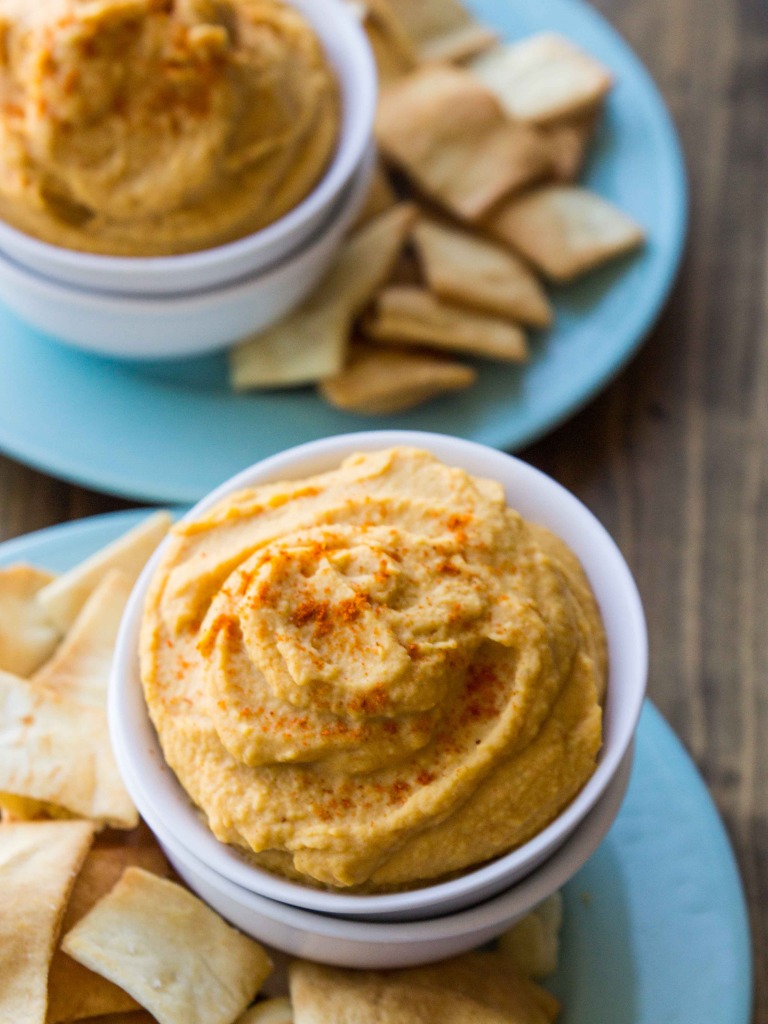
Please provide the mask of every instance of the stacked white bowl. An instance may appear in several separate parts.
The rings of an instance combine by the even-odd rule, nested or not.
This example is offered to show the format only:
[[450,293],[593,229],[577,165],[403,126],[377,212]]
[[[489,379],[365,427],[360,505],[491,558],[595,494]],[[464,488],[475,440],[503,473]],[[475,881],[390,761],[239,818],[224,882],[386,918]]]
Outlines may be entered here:
[[373,166],[373,124],[376,100],[376,72],[370,48],[358,22],[342,0],[288,0],[311,23],[336,73],[343,103],[337,148],[322,178],[302,202],[274,223],[246,237],[204,251],[161,257],[114,257],[74,251],[43,242],[0,221],[0,300],[30,324],[58,340],[104,355],[127,359],[158,359],[191,356],[220,349],[275,322],[304,298],[329,266],[344,235],[364,202]]
[[578,555],[599,603],[608,641],[610,668],[604,715],[604,739],[596,770],[579,794],[549,826],[518,849],[457,878],[405,892],[376,895],[352,895],[304,887],[252,866],[232,848],[217,841],[165,762],[144,701],[138,666],[138,637],[146,589],[164,550],[162,546],[147,566],[129,601],[118,639],[110,691],[110,726],[115,754],[129,792],[181,876],[212,905],[247,933],[286,951],[325,962],[358,967],[392,967],[430,961],[472,948],[494,937],[573,876],[595,850],[617,815],[629,778],[633,738],[645,691],[647,667],[647,638],[640,599],[627,565],[605,529],[577,499],[548,477],[515,458],[474,443],[440,435],[409,431],[376,431],[326,439],[291,449],[253,466],[221,486],[184,517],[191,521],[235,490],[283,479],[299,479],[334,468],[349,454],[401,445],[424,448],[446,463],[501,482],[510,506],[559,535]]

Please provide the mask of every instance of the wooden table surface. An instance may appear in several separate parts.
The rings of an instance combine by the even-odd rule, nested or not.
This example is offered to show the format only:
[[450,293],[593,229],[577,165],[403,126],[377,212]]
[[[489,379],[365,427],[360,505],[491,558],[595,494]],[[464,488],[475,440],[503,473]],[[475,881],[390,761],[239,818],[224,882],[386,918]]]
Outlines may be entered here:
[[[732,837],[748,897],[755,953],[755,1024],[768,1024],[768,505],[768,4],[761,0],[598,0],[597,4],[647,63],[671,108],[684,143],[691,185],[691,228],[686,259],[672,298],[645,347],[620,377],[583,412],[523,455],[576,493],[613,533],[635,573],[647,612],[651,641],[650,695],[678,733],[705,776]],[[58,482],[0,456],[0,540],[83,515],[127,507],[127,503]]]

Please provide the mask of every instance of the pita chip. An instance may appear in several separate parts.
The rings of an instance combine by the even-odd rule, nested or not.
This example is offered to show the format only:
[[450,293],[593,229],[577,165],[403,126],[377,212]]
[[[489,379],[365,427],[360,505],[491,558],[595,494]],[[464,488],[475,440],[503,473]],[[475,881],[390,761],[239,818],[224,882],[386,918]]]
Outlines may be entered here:
[[53,656],[31,679],[34,684],[48,687],[77,701],[97,707],[105,707],[107,690],[116,639],[122,615],[132,587],[130,578],[118,568],[108,571],[86,602],[72,627]]
[[74,622],[89,596],[110,569],[120,569],[127,575],[131,583],[135,582],[148,559],[167,532],[172,522],[171,516],[162,510],[149,516],[135,527],[50,583],[39,592],[38,599],[49,618],[64,634]]
[[480,56],[472,64],[472,71],[497,96],[508,115],[521,121],[543,124],[584,113],[597,107],[614,83],[610,71],[594,58],[560,35],[546,32],[534,35],[518,42],[495,48]]
[[404,411],[440,395],[466,389],[474,383],[477,374],[471,367],[425,352],[416,352],[403,348],[387,347],[358,343],[353,346],[347,366],[338,375],[321,382],[320,393],[330,404],[344,411],[364,415],[386,415]]
[[233,388],[238,391],[254,388],[270,388],[312,383],[339,372],[344,363],[353,320],[363,309],[376,289],[388,276],[410,231],[415,215],[415,208],[410,204],[398,204],[358,229],[343,245],[331,270],[308,299],[279,323],[231,350],[229,356],[230,375]]
[[380,161],[377,161],[374,166],[368,193],[363,206],[355,221],[355,228],[359,227],[398,204],[398,198],[391,184],[387,174]]
[[93,825],[83,821],[0,824],[0,1020],[9,1024],[44,1024],[46,1017],[48,971],[68,897],[93,838]]
[[365,0],[364,8],[363,27],[372,49],[377,69],[379,82],[383,86],[407,74],[415,68],[418,62],[416,50],[402,23],[387,0]]
[[476,21],[466,8],[456,0],[388,0],[394,14],[399,20],[412,42],[421,61],[459,62],[475,56],[493,44],[497,38],[496,33]]
[[549,148],[537,129],[508,121],[494,95],[472,74],[462,69],[445,65],[429,65],[399,81],[385,91],[380,100],[376,120],[376,134],[384,155],[403,170],[425,194],[440,203],[461,219],[476,220],[503,198],[547,174],[552,169]]
[[[90,971],[57,948],[51,963],[48,986],[48,1010],[46,1024],[56,1024],[138,1009],[139,1005],[130,995],[107,979]],[[67,932],[91,910],[93,906],[111,890],[129,866],[139,866],[158,875],[167,875],[169,867],[160,849],[156,844],[139,846],[116,846],[98,847],[91,850],[79,874],[69,901],[62,926],[63,933]]]
[[272,967],[264,948],[229,926],[220,916],[185,888],[136,867],[128,868],[113,889],[63,937],[62,950],[128,992],[162,1024],[232,1024],[252,1001]]
[[36,599],[38,592],[54,579],[53,575],[28,565],[20,564],[0,569],[0,670],[10,672],[23,677],[28,677],[51,656],[61,636],[61,631],[53,623]]
[[554,972],[557,967],[559,951],[559,934],[562,922],[562,896],[560,892],[556,892],[501,935],[498,940],[498,948],[511,959],[522,973],[533,978],[544,977]]
[[138,825],[138,815],[124,787],[111,751],[105,710],[84,705],[70,698],[6,673],[0,673],[0,793],[62,808],[71,815],[90,819],[98,824],[129,829]]
[[500,206],[486,221],[486,227],[493,235],[517,251],[546,276],[556,281],[569,281],[598,266],[643,244],[644,233],[637,223],[607,200],[583,188],[573,185],[550,185],[531,191]]
[[290,999],[284,996],[271,998],[257,1003],[251,1007],[237,1020],[236,1024],[293,1024],[293,1013]]
[[600,111],[596,109],[576,117],[554,122],[542,129],[550,149],[554,179],[563,182],[572,182],[577,179],[583,168],[589,147],[594,135]]
[[413,229],[412,238],[430,288],[439,298],[537,327],[550,326],[553,318],[551,306],[540,283],[524,263],[507,249],[487,239],[452,226],[421,219]]
[[[373,1024],[432,1024],[438,1020],[441,1024],[549,1024],[536,1005],[526,1006],[531,1012],[512,1015],[475,996],[450,986],[429,980],[425,983],[411,971],[376,972],[346,970],[299,961],[292,964],[289,970],[291,1000],[296,1024]],[[478,976],[477,987],[482,987],[482,976]]]
[[384,343],[424,345],[485,358],[515,362],[525,361],[527,357],[527,343],[524,331],[517,325],[505,320],[444,302],[425,289],[411,286],[390,286],[379,293],[371,310],[363,322],[362,329],[366,338]]
[[558,1000],[519,971],[509,957],[497,951],[467,953],[435,964],[409,969],[398,973],[417,984],[449,991],[477,1000],[503,1014],[507,1020],[529,1024],[552,1024],[559,1012]]

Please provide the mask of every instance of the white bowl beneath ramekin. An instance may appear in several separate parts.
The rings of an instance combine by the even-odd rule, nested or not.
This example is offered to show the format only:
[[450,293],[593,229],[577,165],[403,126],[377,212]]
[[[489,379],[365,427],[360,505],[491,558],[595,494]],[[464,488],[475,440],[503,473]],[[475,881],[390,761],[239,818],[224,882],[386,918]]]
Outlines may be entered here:
[[79,252],[43,242],[0,221],[0,253],[37,274],[86,289],[138,295],[190,292],[243,278],[274,266],[305,244],[324,225],[362,163],[372,141],[377,89],[375,66],[368,42],[359,24],[342,0],[288,0],[311,23],[337,75],[343,103],[339,140],[330,165],[308,196],[279,220],[250,236],[200,252],[162,257],[115,257]]
[[[238,886],[212,869],[179,842],[166,822],[151,811],[147,820],[176,871],[189,887],[240,930],[288,954],[333,965],[366,969],[383,969],[405,967],[435,961],[465,952],[492,940],[571,879],[597,849],[618,814],[630,778],[633,754],[631,746],[602,797],[569,837],[546,862],[514,886],[477,905],[453,913],[432,918],[396,922],[337,917],[303,909],[269,899]],[[129,790],[135,798],[136,778],[129,772],[124,777]]]
[[365,160],[327,220],[308,243],[275,267],[230,284],[186,294],[136,296],[96,292],[40,276],[0,254],[0,300],[18,316],[57,341],[112,358],[132,360],[152,360],[184,358],[216,351],[271,325],[293,308],[309,293],[332,263],[340,242],[366,198],[374,157],[370,149]]
[[138,636],[146,589],[165,548],[162,544],[143,572],[129,600],[118,637],[109,696],[110,724],[118,763],[142,815],[164,821],[179,844],[214,871],[236,885],[273,900],[321,913],[381,920],[410,920],[450,913],[486,899],[514,885],[553,855],[596,805],[609,786],[631,744],[645,692],[647,665],[647,637],[641,603],[634,581],[616,545],[595,517],[570,493],[536,469],[504,453],[465,440],[414,431],[375,431],[325,439],[294,448],[258,463],[222,485],[187,513],[183,521],[191,521],[235,490],[282,479],[301,478],[335,468],[348,454],[400,445],[423,447],[446,463],[503,483],[509,504],[527,518],[550,528],[568,543],[580,558],[600,606],[608,638],[610,670],[604,718],[604,743],[595,772],[578,795],[548,827],[514,851],[452,880],[404,892],[365,896],[323,891],[293,883],[252,866],[232,847],[217,841],[165,762],[144,701],[138,667]]

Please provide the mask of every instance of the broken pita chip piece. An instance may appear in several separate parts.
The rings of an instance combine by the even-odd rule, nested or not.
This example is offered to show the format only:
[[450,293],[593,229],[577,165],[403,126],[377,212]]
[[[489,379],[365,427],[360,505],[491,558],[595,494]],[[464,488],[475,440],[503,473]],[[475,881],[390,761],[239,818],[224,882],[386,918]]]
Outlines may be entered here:
[[506,248],[480,236],[446,224],[420,219],[413,229],[412,237],[430,289],[440,298],[536,327],[549,327],[553,319],[551,306],[538,280],[523,262]]
[[343,245],[332,268],[312,294],[293,312],[273,327],[234,347],[229,354],[230,379],[234,390],[283,387],[312,383],[338,373],[343,366],[353,321],[369,301],[371,296],[389,274],[410,231],[416,212],[412,204],[402,203],[388,210],[356,231]]
[[134,828],[138,823],[138,815],[126,791],[114,760],[110,744],[105,710],[89,706],[6,673],[0,673],[0,793],[53,805],[76,816],[121,829]]
[[32,678],[33,684],[48,687],[77,701],[97,707],[106,707],[106,696],[114,650],[121,618],[132,587],[130,578],[119,569],[110,569],[91,594],[74,623],[54,655]]
[[363,206],[355,221],[355,229],[366,223],[398,204],[398,197],[381,162],[377,161],[375,164],[368,192]]
[[461,219],[476,220],[506,196],[530,184],[551,171],[550,149],[537,129],[508,121],[493,94],[472,74],[462,69],[444,65],[429,65],[394,84],[381,96],[376,117],[376,134],[384,155],[403,170],[425,194],[434,199]]
[[559,34],[546,32],[537,34],[517,42],[494,48],[472,62],[472,71],[498,98],[508,115],[518,120],[541,125],[583,113],[595,108],[612,87],[613,79],[610,71],[593,57]]
[[556,1019],[559,1012],[559,1002],[546,990],[525,976],[505,954],[496,950],[471,952],[437,963],[401,971],[402,976],[417,984],[446,990],[475,999],[503,1014],[506,1020],[548,1024]]
[[553,177],[560,182],[574,182],[582,171],[600,114],[598,107],[585,114],[554,122],[541,130],[549,145],[553,168]]
[[490,233],[517,251],[546,276],[556,281],[569,281],[616,257],[640,247],[644,240],[644,233],[637,223],[607,200],[581,187],[572,185],[550,185],[532,191],[501,205],[485,222]]
[[379,293],[371,310],[362,323],[363,334],[368,339],[385,343],[424,345],[480,357],[513,362],[526,361],[528,351],[525,333],[518,325],[505,320],[444,302],[425,289],[409,286],[391,286]]
[[135,527],[51,582],[39,592],[38,599],[49,618],[64,634],[70,628],[89,596],[110,569],[121,569],[134,583],[147,561],[169,529],[172,521],[171,516],[163,511],[150,515]]
[[559,935],[562,922],[562,896],[560,892],[555,892],[500,936],[498,940],[498,948],[513,961],[516,967],[526,975],[533,978],[541,978],[553,973],[557,968],[559,952]]
[[389,5],[412,42],[420,60],[425,61],[460,62],[477,55],[495,43],[497,39],[497,34],[477,21],[463,5],[455,0],[388,0]]
[[372,50],[377,69],[379,83],[384,86],[411,72],[418,65],[418,57],[414,46],[402,23],[387,0],[365,0],[362,24]]
[[528,992],[521,990],[532,983],[517,976],[522,988],[517,997],[495,1000],[486,996],[481,972],[469,977],[477,968],[462,969],[458,984],[451,976],[448,965],[460,965],[458,959],[428,968],[385,972],[345,970],[302,961],[294,962],[289,969],[290,991],[296,1024],[325,1024],[328,1020],[345,1024],[422,1024],[426,1021],[439,1021],[443,1024],[524,1024],[550,1024],[551,1019]]
[[293,1011],[289,997],[281,996],[260,1001],[251,1007],[237,1020],[235,1024],[293,1024]]
[[[139,1009],[139,1005],[130,995],[107,979],[78,963],[58,948],[51,963],[48,985],[48,1010],[46,1024],[56,1024]],[[166,876],[169,872],[169,866],[158,845],[145,843],[141,845],[129,845],[97,847],[90,851],[79,873],[68,904],[61,929],[66,934],[101,899],[112,889],[128,866],[139,866],[157,875]]]
[[366,415],[389,415],[406,410],[443,394],[466,389],[474,383],[477,374],[471,367],[429,353],[357,343],[352,348],[348,364],[341,373],[320,383],[320,393],[330,404],[344,411]]
[[51,656],[61,636],[61,631],[52,621],[36,599],[37,593],[54,579],[52,574],[28,565],[19,564],[0,569],[0,670],[10,672],[23,677],[28,677]]
[[45,1024],[49,967],[70,892],[93,839],[93,825],[83,821],[0,824],[0,1020],[14,1024]]
[[259,944],[233,929],[216,913],[185,888],[136,867],[129,867],[111,891],[62,938],[63,951],[131,994],[161,1024],[231,1024],[246,1010],[272,968],[268,955]]

